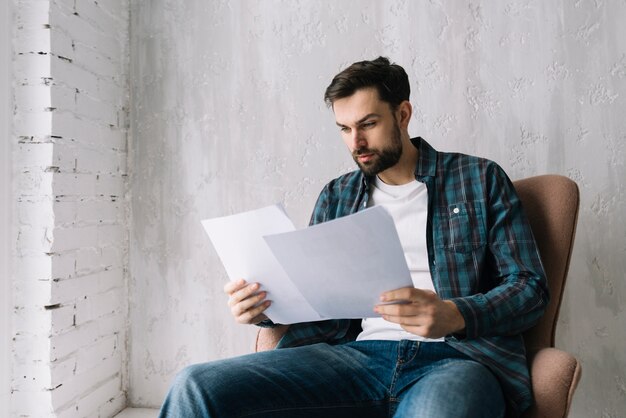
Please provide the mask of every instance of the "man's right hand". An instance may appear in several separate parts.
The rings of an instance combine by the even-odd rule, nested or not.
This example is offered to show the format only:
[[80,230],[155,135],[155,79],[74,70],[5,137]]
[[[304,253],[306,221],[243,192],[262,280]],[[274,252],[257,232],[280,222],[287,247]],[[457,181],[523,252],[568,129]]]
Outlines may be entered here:
[[265,300],[267,293],[264,291],[259,292],[260,285],[257,283],[248,283],[243,279],[239,279],[235,281],[229,281],[224,287],[224,291],[229,297],[228,304],[235,319],[238,323],[245,324],[256,324],[268,318],[263,312],[270,306],[271,301]]

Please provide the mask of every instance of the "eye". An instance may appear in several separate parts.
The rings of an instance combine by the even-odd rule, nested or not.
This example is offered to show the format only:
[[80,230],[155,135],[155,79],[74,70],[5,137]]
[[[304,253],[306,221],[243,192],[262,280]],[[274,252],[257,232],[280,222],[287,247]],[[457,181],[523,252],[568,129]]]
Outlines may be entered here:
[[375,121],[367,121],[369,122],[365,122],[360,126],[364,129],[368,129],[373,127],[377,124],[376,123]]
[[348,133],[350,132],[350,128],[343,126],[345,127],[341,127],[340,130],[343,133]]

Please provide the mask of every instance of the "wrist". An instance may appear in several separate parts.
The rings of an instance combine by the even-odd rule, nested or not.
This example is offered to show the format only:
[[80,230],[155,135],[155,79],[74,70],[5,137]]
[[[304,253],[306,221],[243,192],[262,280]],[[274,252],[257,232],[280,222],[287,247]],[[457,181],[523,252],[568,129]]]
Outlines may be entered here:
[[447,306],[449,311],[450,325],[451,329],[449,334],[456,333],[463,333],[465,329],[465,320],[455,303],[449,300],[444,300],[444,302]]

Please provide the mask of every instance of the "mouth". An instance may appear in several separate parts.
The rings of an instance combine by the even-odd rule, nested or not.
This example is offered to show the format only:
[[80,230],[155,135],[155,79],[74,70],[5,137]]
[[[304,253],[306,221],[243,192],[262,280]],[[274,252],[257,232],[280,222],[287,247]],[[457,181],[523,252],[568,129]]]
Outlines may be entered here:
[[356,151],[355,151],[353,156],[356,161],[360,163],[366,163],[370,161],[375,157],[376,153],[375,151],[366,149],[360,149]]
[[358,161],[365,163],[369,162],[374,156],[373,152],[368,154],[362,154],[357,156]]

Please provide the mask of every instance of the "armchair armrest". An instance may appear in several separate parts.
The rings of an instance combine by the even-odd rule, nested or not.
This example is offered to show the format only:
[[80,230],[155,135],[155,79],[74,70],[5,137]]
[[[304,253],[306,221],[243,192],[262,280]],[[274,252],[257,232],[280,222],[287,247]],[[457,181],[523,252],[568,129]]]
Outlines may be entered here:
[[567,417],[575,389],[581,377],[581,366],[577,359],[568,353],[554,348],[545,348],[535,351],[528,352],[529,367],[535,404],[523,414],[523,418],[556,417]]

